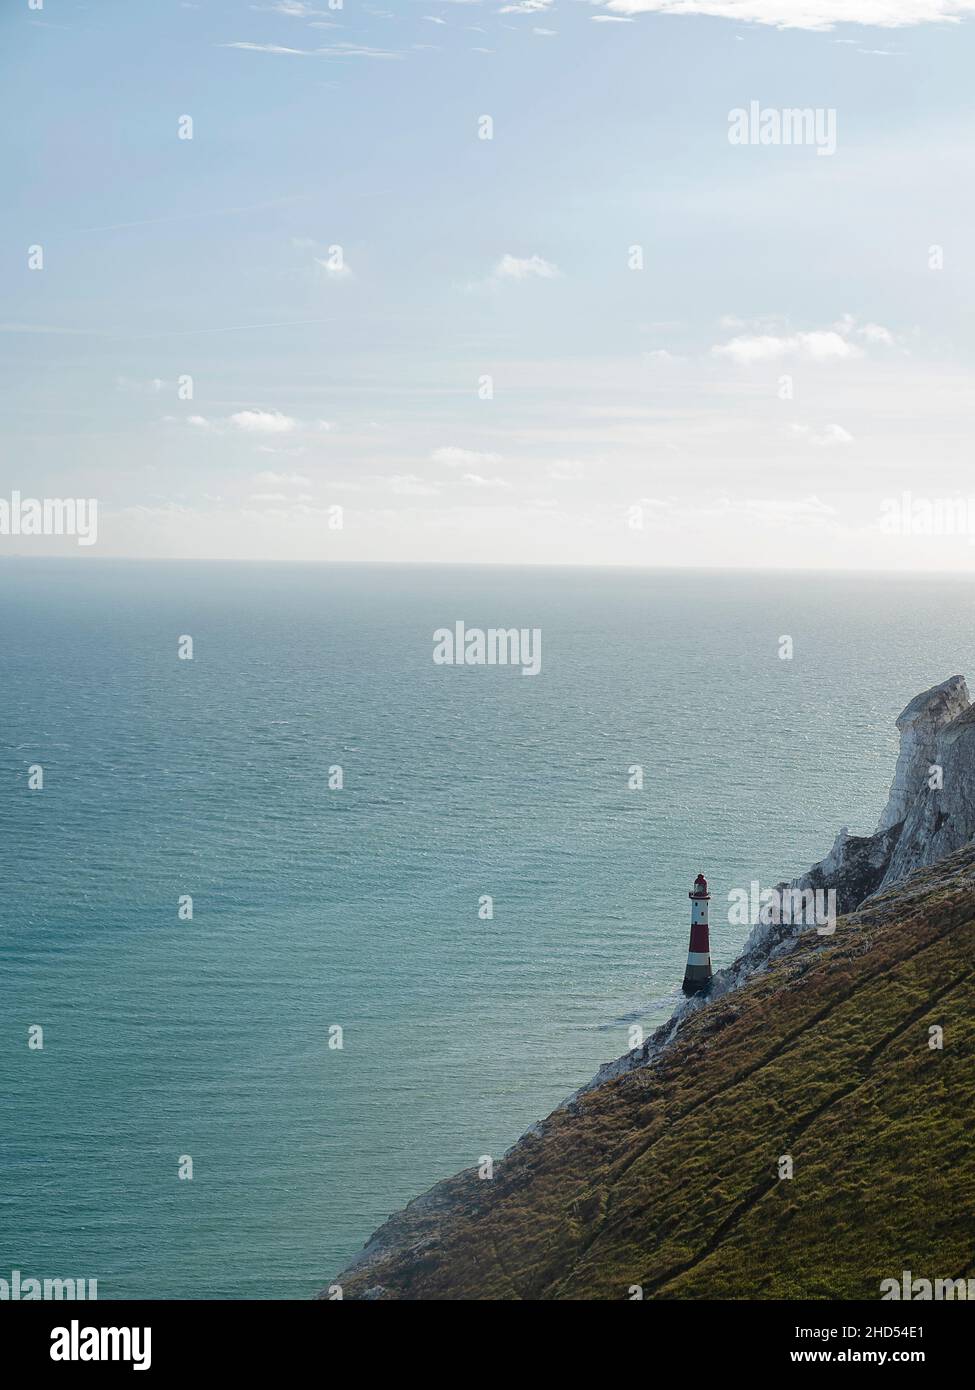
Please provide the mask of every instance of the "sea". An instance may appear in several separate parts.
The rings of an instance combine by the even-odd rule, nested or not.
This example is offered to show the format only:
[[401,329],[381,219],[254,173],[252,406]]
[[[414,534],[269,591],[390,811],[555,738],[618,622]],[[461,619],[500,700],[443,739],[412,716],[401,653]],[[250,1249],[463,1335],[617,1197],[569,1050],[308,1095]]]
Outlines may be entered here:
[[[687,949],[691,882],[699,871],[710,879],[712,956],[717,969],[736,957],[749,928],[729,920],[729,892],[795,875],[827,852],[840,825],[870,833],[885,802],[898,745],[894,719],[913,695],[957,672],[972,674],[975,586],[970,576],[112,561],[85,559],[0,561],[0,1277],[97,1279],[98,1298],[307,1298],[330,1282],[386,1217],[441,1178],[504,1152],[521,1133],[667,1017],[677,1002]],[[434,632],[455,626],[540,629],[541,668],[434,663]]]

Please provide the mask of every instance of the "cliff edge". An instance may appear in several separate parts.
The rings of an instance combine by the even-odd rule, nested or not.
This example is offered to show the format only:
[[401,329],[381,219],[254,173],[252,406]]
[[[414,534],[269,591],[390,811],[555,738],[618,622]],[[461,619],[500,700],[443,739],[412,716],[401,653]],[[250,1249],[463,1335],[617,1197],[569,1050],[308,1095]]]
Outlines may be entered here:
[[438,1184],[384,1224],[338,1282],[346,1299],[599,1299],[656,1298],[879,1298],[880,1282],[907,1269],[928,1278],[975,1278],[975,1149],[969,1137],[975,1112],[975,1012],[972,1005],[975,934],[975,713],[962,677],[954,677],[911,701],[900,717],[901,750],[887,808],[873,837],[840,836],[830,855],[793,884],[837,887],[845,913],[831,937],[793,926],[756,927],[739,961],[717,976],[710,996],[689,1001],[644,1046],[602,1069],[595,1079],[521,1139],[484,1181],[473,1168]]

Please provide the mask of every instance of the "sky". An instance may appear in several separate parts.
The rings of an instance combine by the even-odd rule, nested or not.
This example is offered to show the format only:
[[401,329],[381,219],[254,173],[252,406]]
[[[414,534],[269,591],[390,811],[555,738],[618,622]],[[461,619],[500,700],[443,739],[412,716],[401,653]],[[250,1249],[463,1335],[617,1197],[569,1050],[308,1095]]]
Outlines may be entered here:
[[[0,210],[0,497],[97,499],[97,543],[80,548],[74,536],[0,535],[0,555],[969,570],[975,565],[973,183],[975,0],[308,0],[6,0],[0,18],[4,198]],[[783,140],[782,111],[809,110],[802,140]]]

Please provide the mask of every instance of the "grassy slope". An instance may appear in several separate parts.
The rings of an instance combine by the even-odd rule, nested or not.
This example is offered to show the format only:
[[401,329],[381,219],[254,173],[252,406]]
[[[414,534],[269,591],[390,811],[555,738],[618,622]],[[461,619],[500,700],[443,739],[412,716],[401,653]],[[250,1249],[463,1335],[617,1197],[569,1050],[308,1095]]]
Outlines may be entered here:
[[[745,988],[700,1010],[658,1064],[610,1081],[549,1118],[540,1137],[524,1141],[488,1182],[463,1172],[393,1218],[379,1234],[392,1243],[385,1258],[340,1277],[347,1299],[380,1284],[391,1298],[627,1298],[629,1285],[641,1284],[646,1298],[879,1297],[879,1281],[907,1269],[929,1278],[975,1274],[975,1013],[975,847],[968,847],[840,922],[833,939],[806,934],[793,951]],[[944,1051],[930,1050],[928,1028],[944,1027]],[[778,1180],[778,1159],[793,1157],[794,1179]]]

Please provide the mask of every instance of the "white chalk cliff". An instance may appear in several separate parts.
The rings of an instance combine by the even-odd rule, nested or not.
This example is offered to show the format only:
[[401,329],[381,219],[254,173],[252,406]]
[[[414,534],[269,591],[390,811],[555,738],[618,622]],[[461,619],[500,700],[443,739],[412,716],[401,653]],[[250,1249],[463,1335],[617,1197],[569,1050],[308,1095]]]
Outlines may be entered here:
[[956,675],[914,698],[897,719],[896,726],[901,735],[900,748],[888,801],[877,827],[879,833],[905,820],[918,794],[927,783],[930,767],[935,764],[938,736],[943,729],[969,708],[971,703],[965,679]]
[[[900,734],[900,748],[888,800],[874,834],[856,837],[843,826],[827,856],[783,888],[835,890],[839,914],[854,911],[873,895],[906,878],[910,874],[961,848],[975,837],[975,710],[964,678],[958,674],[913,698],[895,722]],[[741,960],[731,967],[732,972],[757,954],[766,956],[803,928],[759,926],[751,933]]]
[[960,681],[966,707],[937,731],[930,766],[921,769],[910,785],[908,803],[902,826],[881,887],[886,887],[901,880],[916,869],[930,864],[968,843],[975,834],[975,707],[970,703],[965,683]]
[[896,721],[901,743],[888,801],[873,836],[850,836],[844,827],[829,854],[796,882],[797,887],[836,888],[839,912],[852,911],[872,894],[905,878],[908,874],[962,847],[975,836],[975,715],[965,679],[958,674],[913,698]]
[[[975,839],[975,710],[964,677],[956,675],[915,697],[896,720],[901,745],[889,797],[875,833],[865,836],[851,835],[846,827],[841,828],[828,854],[798,878],[776,885],[778,889],[835,890],[838,915],[853,912],[874,896]],[[648,1064],[677,1036],[684,1020],[710,1001],[734,991],[776,957],[793,949],[800,934],[815,929],[792,923],[759,923],[753,928],[737,961],[715,974],[710,991],[680,1003],[672,1017],[639,1048],[603,1066],[585,1090],[623,1072]],[[830,944],[830,935],[821,936],[823,946]]]

